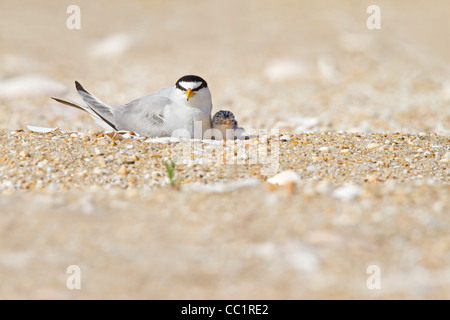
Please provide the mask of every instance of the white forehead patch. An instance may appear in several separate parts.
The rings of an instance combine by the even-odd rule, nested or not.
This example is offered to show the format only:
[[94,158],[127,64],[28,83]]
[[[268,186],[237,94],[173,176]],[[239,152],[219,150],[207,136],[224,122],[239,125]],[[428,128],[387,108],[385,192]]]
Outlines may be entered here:
[[202,82],[189,82],[181,81],[183,82],[179,82],[180,86],[181,86],[186,89],[187,89],[191,88],[189,89],[193,90],[201,86],[202,84]]

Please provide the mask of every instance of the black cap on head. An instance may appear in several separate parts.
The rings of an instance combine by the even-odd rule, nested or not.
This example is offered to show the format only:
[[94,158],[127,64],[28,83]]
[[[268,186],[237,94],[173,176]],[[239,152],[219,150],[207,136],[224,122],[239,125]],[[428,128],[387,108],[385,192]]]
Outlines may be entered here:
[[219,118],[225,119],[234,118],[234,114],[230,111],[226,110],[219,110],[214,116],[214,118]]
[[186,87],[185,89],[180,83],[184,82],[191,83],[201,83],[199,86],[191,90],[193,91],[197,91],[203,88],[207,87],[207,83],[205,80],[198,76],[194,75],[186,75],[182,77],[176,82],[176,87],[181,90],[186,91]]

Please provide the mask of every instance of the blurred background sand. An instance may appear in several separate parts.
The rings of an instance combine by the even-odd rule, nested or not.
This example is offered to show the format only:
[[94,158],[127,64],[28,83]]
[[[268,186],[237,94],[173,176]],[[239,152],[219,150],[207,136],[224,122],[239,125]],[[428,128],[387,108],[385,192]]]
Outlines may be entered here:
[[[102,100],[111,104],[125,103],[173,83],[184,74],[197,74],[206,79],[212,92],[214,112],[225,108],[234,112],[241,126],[248,128],[278,128],[287,133],[320,132],[436,133],[447,137],[450,132],[450,3],[446,1],[300,1],[296,0],[98,1],[1,0],[0,5],[0,128],[9,131],[36,125],[80,132],[99,127],[86,114],[60,105],[48,97],[53,96],[80,101],[73,86],[75,79]],[[366,196],[349,203],[328,196],[319,181],[308,178],[296,194],[289,202],[282,191],[274,194],[260,186],[241,192],[208,195],[160,188],[143,194],[136,190],[90,191],[92,186],[86,185],[84,190],[9,192],[1,195],[0,298],[243,298],[302,299],[309,298],[449,298],[450,239],[445,234],[448,227],[449,192],[446,171],[441,168],[439,181],[432,185],[397,184],[395,189],[386,189],[382,182],[366,191]],[[367,290],[365,268],[372,263],[382,266],[384,291]],[[82,291],[71,291],[65,287],[68,264],[79,264],[83,273]],[[81,30],[68,30],[66,7],[75,3],[81,8]],[[366,7],[376,3],[381,9],[381,30],[368,30]],[[242,207],[229,208],[230,203],[243,203]]]
[[[369,30],[366,26],[368,1],[192,1],[188,3],[176,1],[78,1],[81,12],[81,30],[69,30],[66,26],[68,1],[2,1],[0,29],[0,96],[2,116],[0,127],[15,129],[31,124],[54,126],[75,130],[91,128],[94,124],[82,113],[62,107],[49,99],[49,95],[78,99],[73,83],[77,79],[89,90],[110,104],[125,103],[161,88],[172,85],[181,75],[193,73],[204,77],[211,87],[215,109],[228,108],[235,112],[242,125],[253,128],[272,128],[276,125],[290,129],[304,125],[304,119],[315,119],[306,129],[360,131],[449,132],[450,122],[448,103],[450,99],[450,82],[448,60],[450,48],[446,40],[450,32],[449,5],[444,1],[433,1],[426,4],[419,1],[377,1],[381,9],[381,30]],[[11,90],[10,80],[30,75],[49,78],[57,83],[40,84],[42,90],[31,90],[24,79]]]

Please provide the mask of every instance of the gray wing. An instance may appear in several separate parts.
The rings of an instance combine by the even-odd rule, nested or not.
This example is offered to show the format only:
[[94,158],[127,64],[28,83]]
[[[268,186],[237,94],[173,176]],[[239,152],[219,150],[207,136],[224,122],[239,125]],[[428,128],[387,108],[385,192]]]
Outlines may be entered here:
[[83,106],[77,103],[56,98],[52,98],[59,102],[78,109],[81,109],[89,113],[100,126],[107,130],[126,131],[133,131],[141,135],[149,137],[162,136],[170,136],[173,128],[169,125],[164,117],[165,110],[172,102],[171,97],[172,87],[162,89],[142,98],[134,100],[127,104],[123,105],[111,106],[103,102],[83,88],[80,83],[76,81],[75,83],[77,91],[88,106]]
[[164,88],[144,97],[134,100],[127,104],[113,107],[112,111],[117,122],[119,130],[123,130],[134,131],[140,134],[148,137],[153,136],[170,136],[172,131],[169,126],[164,117],[165,108],[173,102],[170,97],[173,88],[169,87],[170,88]]
[[78,109],[82,110],[90,114],[97,124],[101,126],[103,129],[108,130],[116,130],[115,126],[114,126],[110,123],[101,117],[88,106],[84,106],[79,104],[75,102],[65,100],[53,97],[50,97],[54,100],[58,102],[69,106]]
[[105,103],[100,100],[83,88],[79,82],[75,81],[76,88],[79,94],[86,103],[95,114],[103,120],[110,126],[116,130],[121,130],[117,128],[117,123],[111,110],[111,106]]

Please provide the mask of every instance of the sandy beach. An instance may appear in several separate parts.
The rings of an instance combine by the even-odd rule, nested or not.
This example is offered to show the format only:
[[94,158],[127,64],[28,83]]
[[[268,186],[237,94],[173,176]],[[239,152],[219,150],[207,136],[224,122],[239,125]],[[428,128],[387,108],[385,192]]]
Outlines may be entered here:
[[[187,6],[181,1],[130,1],[126,2],[78,1],[81,28],[69,29],[68,1],[1,1],[0,7],[0,299],[450,299],[450,195],[449,174],[450,152],[450,46],[442,40],[449,38],[448,2],[377,1],[381,12],[380,30],[367,28],[369,2],[287,1],[194,1]],[[104,131],[84,112],[58,104],[50,96],[82,102],[74,87],[75,79],[102,100],[114,105],[128,102],[163,87],[171,86],[184,74],[198,74],[207,80],[213,99],[213,113],[222,109],[232,110],[241,126],[254,133],[249,138],[231,141],[160,139],[125,133],[118,138]],[[79,289],[71,287],[71,265],[79,271]],[[165,165],[173,162],[172,177]]]

